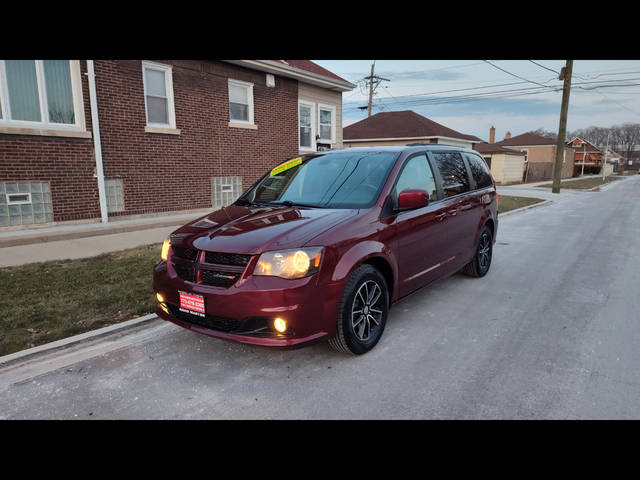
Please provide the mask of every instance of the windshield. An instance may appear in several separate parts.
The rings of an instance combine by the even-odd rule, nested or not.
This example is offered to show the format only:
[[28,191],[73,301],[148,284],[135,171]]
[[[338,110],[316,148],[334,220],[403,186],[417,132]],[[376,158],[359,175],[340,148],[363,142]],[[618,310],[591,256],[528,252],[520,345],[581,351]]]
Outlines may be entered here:
[[395,152],[351,152],[346,150],[309,157],[303,157],[301,162],[296,159],[287,162],[290,166],[283,164],[275,168],[238,200],[242,202],[298,205],[325,208],[367,208],[373,205],[399,153]]

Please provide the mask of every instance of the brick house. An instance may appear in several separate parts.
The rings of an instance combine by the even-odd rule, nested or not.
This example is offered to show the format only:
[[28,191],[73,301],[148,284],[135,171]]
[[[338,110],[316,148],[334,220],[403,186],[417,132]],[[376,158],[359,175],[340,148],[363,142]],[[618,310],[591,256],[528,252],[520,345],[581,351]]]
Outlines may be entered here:
[[575,154],[575,161],[574,166],[575,170],[574,175],[577,176],[582,174],[583,168],[585,174],[595,174],[600,173],[603,163],[603,151],[588,141],[577,137],[566,143],[566,145],[574,150]]
[[[493,145],[512,148],[524,152],[526,155],[524,163],[524,181],[529,182],[553,179],[553,167],[555,160],[557,145],[557,139],[553,136],[545,136],[529,132],[513,137],[508,131],[503,140],[496,143]],[[574,176],[574,150],[566,145],[563,152],[563,161],[561,175],[562,178],[568,178]]]
[[472,148],[477,143],[483,142],[477,137],[461,133],[431,120],[412,111],[406,111],[381,112],[359,121],[344,128],[343,134],[345,147],[396,145],[404,145],[417,142],[445,144]]
[[120,216],[210,208],[230,203],[266,171],[291,155],[327,148],[342,148],[342,93],[356,86],[308,60],[263,60],[213,61],[205,60],[43,60],[0,60],[0,228],[54,222],[79,221]]

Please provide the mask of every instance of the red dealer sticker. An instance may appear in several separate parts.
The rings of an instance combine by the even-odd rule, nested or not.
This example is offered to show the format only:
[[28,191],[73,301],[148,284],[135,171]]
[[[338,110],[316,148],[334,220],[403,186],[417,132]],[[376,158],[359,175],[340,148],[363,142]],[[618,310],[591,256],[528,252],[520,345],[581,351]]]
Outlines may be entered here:
[[195,313],[203,317],[205,313],[204,297],[202,296],[179,291],[180,303],[180,310],[185,310],[191,313]]

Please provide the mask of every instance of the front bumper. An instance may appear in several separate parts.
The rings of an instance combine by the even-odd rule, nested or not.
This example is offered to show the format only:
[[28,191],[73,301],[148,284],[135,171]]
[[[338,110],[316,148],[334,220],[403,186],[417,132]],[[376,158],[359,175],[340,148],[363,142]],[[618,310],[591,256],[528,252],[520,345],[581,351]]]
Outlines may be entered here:
[[[320,340],[335,334],[337,312],[343,289],[342,283],[322,283],[321,272],[302,279],[288,280],[275,277],[249,276],[226,288],[190,282],[179,278],[163,261],[154,266],[154,291],[164,296],[164,305],[158,304],[156,314],[161,318],[193,331],[215,337],[255,345],[279,347],[292,347]],[[204,296],[205,318],[179,310],[179,291],[200,295]],[[273,321],[278,316],[286,321],[288,327],[286,333],[277,333],[273,327]]]

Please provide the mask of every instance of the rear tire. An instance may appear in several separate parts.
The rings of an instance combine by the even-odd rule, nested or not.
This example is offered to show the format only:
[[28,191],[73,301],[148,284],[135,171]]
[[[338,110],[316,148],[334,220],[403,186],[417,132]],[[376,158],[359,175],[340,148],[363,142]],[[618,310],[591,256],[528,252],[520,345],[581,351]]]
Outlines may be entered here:
[[379,340],[384,330],[388,313],[389,299],[388,288],[384,277],[377,269],[370,265],[365,264],[360,266],[350,274],[346,283],[338,314],[336,335],[328,341],[330,346],[337,351],[354,355],[364,354],[373,348]]
[[467,275],[473,277],[483,277],[489,270],[492,258],[493,238],[491,230],[486,224],[481,231],[476,251],[472,260],[468,264],[463,267],[462,272]]

